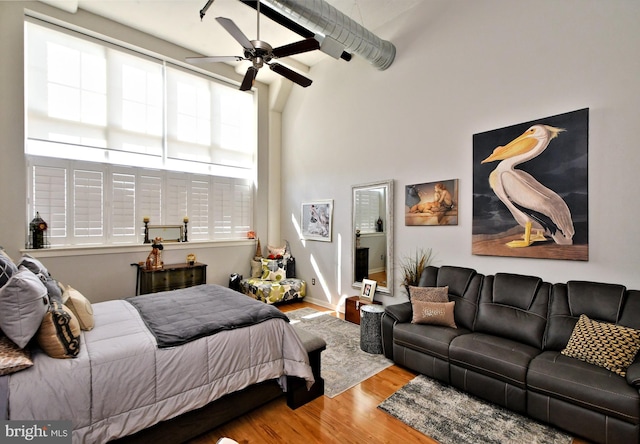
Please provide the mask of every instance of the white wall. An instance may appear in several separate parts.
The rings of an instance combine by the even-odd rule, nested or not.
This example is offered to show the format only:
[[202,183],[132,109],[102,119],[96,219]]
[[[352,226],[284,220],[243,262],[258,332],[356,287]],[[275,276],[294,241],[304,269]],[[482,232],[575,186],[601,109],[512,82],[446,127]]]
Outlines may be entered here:
[[[482,1],[440,0],[424,2],[375,34],[394,43],[397,49],[396,59],[387,71],[377,71],[356,55],[350,63],[331,59],[314,67],[308,75],[315,81],[309,89],[294,88],[283,115],[282,237],[291,240],[299,275],[310,281],[314,276],[319,284],[309,287],[310,300],[337,305],[342,297],[359,294],[351,285],[351,185],[392,178],[395,182],[395,285],[393,297],[375,296],[388,304],[405,300],[397,270],[398,259],[421,247],[433,249],[436,265],[468,266],[488,275],[500,271],[536,275],[551,282],[579,279],[618,283],[640,289],[640,237],[638,204],[640,156],[636,134],[640,126],[640,3],[634,0],[576,0]],[[472,208],[472,134],[588,107],[590,111],[589,164],[589,262],[476,256],[471,254]],[[460,178],[460,225],[445,227],[406,227],[404,221],[404,185]],[[302,201],[334,198],[334,242],[301,242],[295,227]]]

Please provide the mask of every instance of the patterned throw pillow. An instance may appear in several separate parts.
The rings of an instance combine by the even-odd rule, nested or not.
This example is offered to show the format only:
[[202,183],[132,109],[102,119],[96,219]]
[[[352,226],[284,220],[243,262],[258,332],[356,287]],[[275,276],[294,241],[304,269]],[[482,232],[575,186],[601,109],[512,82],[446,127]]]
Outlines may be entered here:
[[3,287],[11,277],[13,274],[17,273],[18,269],[9,256],[5,255],[3,250],[0,250],[0,287]]
[[630,328],[609,323],[600,322],[589,319],[586,315],[581,315],[574,329],[566,347],[561,353],[568,356],[605,368],[622,376],[626,376],[626,370],[633,362],[637,352],[640,348],[640,331]]
[[50,357],[61,359],[76,357],[80,350],[80,337],[81,331],[78,321],[69,309],[55,300],[50,309],[45,315],[36,337],[39,345]]
[[280,247],[276,247],[269,245],[268,246],[268,255],[273,257],[284,256],[286,252],[286,243],[284,246]]
[[446,326],[448,327],[457,328],[454,317],[455,302],[425,302],[416,300],[412,302],[413,316],[412,323],[417,324],[426,324]]
[[0,376],[10,374],[30,367],[34,364],[31,360],[29,351],[25,349],[21,349],[6,336],[0,336]]
[[81,329],[87,331],[93,329],[95,324],[92,306],[89,300],[77,290],[68,285],[65,289],[64,294],[62,298],[65,302],[66,307],[74,314],[78,321]]
[[416,300],[424,302],[449,302],[448,293],[448,286],[442,287],[421,287],[409,286],[410,301]]
[[251,260],[251,277],[254,278],[260,278],[262,274],[262,265],[261,258],[257,257]]
[[286,264],[283,259],[266,259],[262,258],[262,274],[261,278],[264,280],[276,281],[277,282],[286,278]]

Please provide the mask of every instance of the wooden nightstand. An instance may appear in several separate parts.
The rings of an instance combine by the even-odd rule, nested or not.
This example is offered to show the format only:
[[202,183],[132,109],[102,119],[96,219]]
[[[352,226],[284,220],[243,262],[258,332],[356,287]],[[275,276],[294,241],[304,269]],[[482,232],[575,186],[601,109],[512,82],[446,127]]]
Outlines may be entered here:
[[138,265],[138,270],[136,290],[136,295],[179,289],[185,288],[206,283],[206,264],[196,262],[192,265],[187,263],[177,264],[165,264],[162,269],[148,270],[136,263],[131,265]]
[[358,296],[353,296],[345,299],[345,320],[360,325],[360,309],[362,305],[368,305],[370,304],[381,305],[381,302],[377,301],[370,301],[363,299]]

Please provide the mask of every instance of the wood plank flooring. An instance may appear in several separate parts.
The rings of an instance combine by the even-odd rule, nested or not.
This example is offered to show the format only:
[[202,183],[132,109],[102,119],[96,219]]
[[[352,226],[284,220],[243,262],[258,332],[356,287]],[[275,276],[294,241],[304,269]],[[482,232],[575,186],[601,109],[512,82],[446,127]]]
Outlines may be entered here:
[[[228,437],[242,444],[322,443],[359,444],[403,443],[434,444],[436,441],[423,435],[377,408],[379,404],[415,377],[416,373],[395,365],[386,369],[334,398],[323,396],[295,410],[287,408],[285,397],[281,397],[247,414],[189,442],[191,444],[214,444],[222,437]],[[284,312],[307,307],[326,312],[326,308],[304,302],[296,302],[278,307]],[[586,444],[585,441],[574,439],[573,444]]]

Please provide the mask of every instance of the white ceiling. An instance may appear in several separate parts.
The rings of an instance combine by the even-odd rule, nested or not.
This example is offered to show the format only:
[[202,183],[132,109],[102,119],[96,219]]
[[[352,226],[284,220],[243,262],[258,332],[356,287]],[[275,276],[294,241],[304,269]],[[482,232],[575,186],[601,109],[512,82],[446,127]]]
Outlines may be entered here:
[[[236,0],[215,0],[201,22],[199,12],[206,4],[207,0],[77,0],[78,7],[88,11],[140,30],[165,40],[172,42],[203,55],[212,56],[242,55],[241,47],[218,23],[215,18],[220,16],[232,19],[250,40],[257,39],[256,19],[257,15],[254,9]],[[325,0],[330,4],[372,32],[381,26],[397,17],[423,0]],[[260,20],[260,39],[275,47],[301,40],[300,36],[261,15]],[[314,51],[290,57],[303,64],[303,67],[289,60],[289,66],[302,71],[324,59],[330,57],[319,51]],[[275,75],[268,70],[262,69],[257,79],[270,84]],[[242,75],[250,65],[248,61],[232,63]],[[42,0],[52,4],[55,0]],[[287,58],[280,61],[287,65]]]

